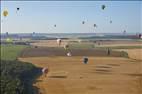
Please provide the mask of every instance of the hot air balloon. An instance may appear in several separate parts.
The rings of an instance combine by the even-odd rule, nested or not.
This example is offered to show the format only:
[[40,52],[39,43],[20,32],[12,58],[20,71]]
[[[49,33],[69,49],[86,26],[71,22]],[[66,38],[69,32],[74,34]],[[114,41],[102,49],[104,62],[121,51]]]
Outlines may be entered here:
[[70,52],[69,53],[68,51],[67,56],[71,57],[69,56],[72,56]]
[[4,10],[3,12],[3,16],[6,17],[8,16],[8,10]]
[[102,10],[104,10],[106,6],[104,5],[102,5]]
[[94,28],[98,26],[96,24],[92,25],[94,26]]
[[82,21],[82,24],[85,24],[85,21]]
[[110,20],[110,23],[112,23],[112,20]]
[[42,72],[45,77],[46,77],[46,76],[49,71],[50,70],[46,67],[42,69]]
[[95,27],[93,28],[97,28],[97,25],[96,24],[92,25]]
[[20,10],[20,9],[21,8],[17,7],[16,13]]
[[138,36],[141,40],[142,38],[142,34],[139,34]]
[[33,35],[35,35],[35,32],[33,32]]
[[126,34],[126,30],[125,31],[124,29],[123,34]]
[[30,35],[34,37],[35,36],[35,32],[34,32]]
[[17,10],[18,11],[21,9],[18,7]]
[[56,27],[56,24],[53,26]]
[[9,35],[7,31],[6,34],[7,37]]
[[86,57],[83,58],[83,63],[86,64],[88,63],[88,58]]
[[61,39],[57,39],[57,43],[60,47],[62,40]]

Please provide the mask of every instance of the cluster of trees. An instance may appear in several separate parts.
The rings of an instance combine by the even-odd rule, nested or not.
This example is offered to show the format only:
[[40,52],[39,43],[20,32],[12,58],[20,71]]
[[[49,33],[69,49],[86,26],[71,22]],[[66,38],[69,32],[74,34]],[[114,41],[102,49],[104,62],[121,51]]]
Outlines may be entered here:
[[1,88],[1,94],[33,94],[32,89],[32,80],[40,73],[40,69],[36,67],[30,63],[23,62],[19,61],[11,61],[1,60],[1,68],[0,70],[1,74],[0,78],[1,82],[0,84]]

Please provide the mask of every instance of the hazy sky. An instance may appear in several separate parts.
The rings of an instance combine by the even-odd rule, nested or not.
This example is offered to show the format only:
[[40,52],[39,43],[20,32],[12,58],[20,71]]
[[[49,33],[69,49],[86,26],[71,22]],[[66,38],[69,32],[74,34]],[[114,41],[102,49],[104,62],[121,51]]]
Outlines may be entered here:
[[[94,33],[92,32],[101,33],[121,33],[125,30],[129,33],[131,33],[142,32],[142,2],[140,1],[21,1],[23,2],[17,1],[1,1],[1,32],[3,33],[7,32],[12,33],[30,33],[34,32],[39,33]],[[9,13],[8,17],[3,17],[2,13],[4,9],[7,9]],[[102,4],[106,5],[106,7],[103,11],[101,8]],[[93,28],[93,24],[97,24],[97,28]],[[16,14],[16,11],[17,7],[21,8],[20,9]],[[82,24],[82,21],[85,21],[85,24]],[[112,20],[112,22],[110,25],[110,20]],[[57,27],[54,27],[55,23]]]

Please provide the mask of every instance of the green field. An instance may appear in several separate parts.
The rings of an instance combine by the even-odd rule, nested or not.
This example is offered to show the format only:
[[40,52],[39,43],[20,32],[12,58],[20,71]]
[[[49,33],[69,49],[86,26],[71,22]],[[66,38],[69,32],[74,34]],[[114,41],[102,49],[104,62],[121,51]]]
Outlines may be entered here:
[[7,45],[0,45],[1,49],[1,60],[15,60],[23,49],[29,46],[23,45],[15,45],[9,44]]
[[[1,74],[0,78],[1,80],[1,93],[4,94],[33,94],[33,86],[32,88],[33,81],[37,75],[38,76],[40,73],[40,68],[37,67],[32,64],[27,62],[23,62],[16,60],[15,60],[19,55],[22,50],[30,46],[22,45],[16,45],[12,44],[8,44],[6,45],[0,45],[1,49],[1,70],[0,68]],[[19,92],[21,93],[18,93]]]
[[69,43],[69,47],[72,49],[89,49],[94,48],[94,44],[92,43]]
[[115,49],[142,49],[142,46],[106,46],[102,47],[104,46],[98,47],[100,46],[96,47],[97,48],[108,49],[106,48]]
[[69,47],[72,49],[89,49],[93,48],[104,49],[109,49],[107,48],[114,49],[142,49],[142,46],[99,46],[92,43],[69,43]]

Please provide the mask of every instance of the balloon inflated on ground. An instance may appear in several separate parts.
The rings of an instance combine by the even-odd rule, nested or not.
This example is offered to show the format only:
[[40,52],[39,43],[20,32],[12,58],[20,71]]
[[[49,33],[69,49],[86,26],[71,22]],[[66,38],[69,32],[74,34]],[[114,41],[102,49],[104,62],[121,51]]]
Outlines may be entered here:
[[68,51],[67,56],[71,57],[69,56],[72,56],[71,52],[69,52]]
[[142,39],[142,34],[139,34],[138,37]]
[[84,57],[83,59],[83,63],[86,64],[88,63],[88,57]]
[[57,43],[60,47],[62,40],[61,39],[57,39]]
[[50,68],[46,67],[42,69],[42,72],[45,77],[46,77],[49,71],[49,69]]

